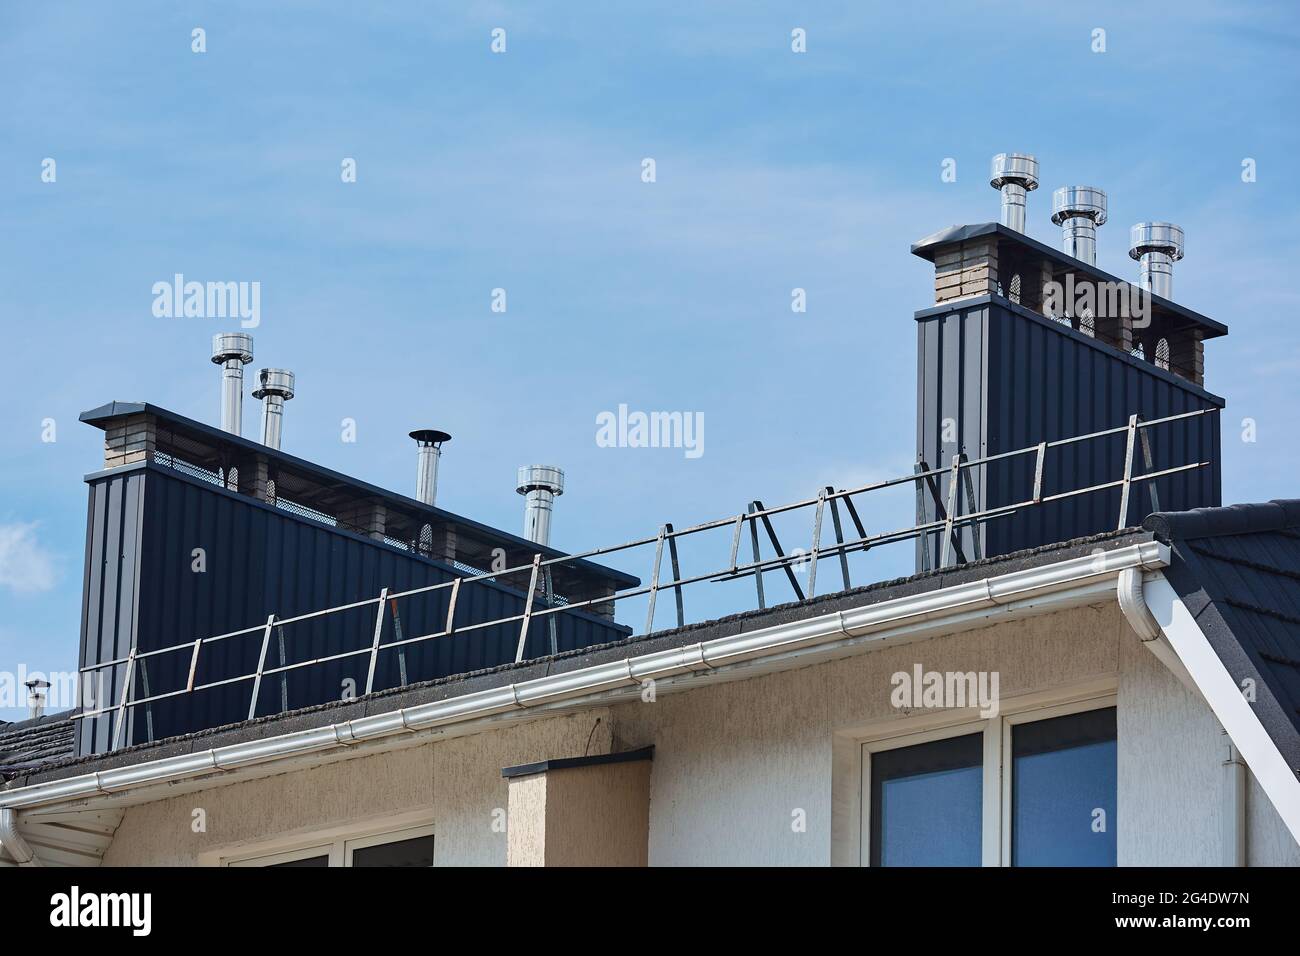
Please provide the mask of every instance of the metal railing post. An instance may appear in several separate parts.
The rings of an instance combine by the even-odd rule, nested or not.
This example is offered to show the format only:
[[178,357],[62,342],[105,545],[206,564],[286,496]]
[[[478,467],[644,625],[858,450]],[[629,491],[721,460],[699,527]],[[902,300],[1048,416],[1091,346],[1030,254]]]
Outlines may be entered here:
[[[1155,468],[1152,450],[1147,428],[1138,427],[1138,434],[1142,448],[1145,467],[1147,473],[1153,472]],[[1152,513],[1160,512],[1160,508],[1155,479],[1150,479],[1146,482],[1149,490],[1152,508]]]
[[136,654],[136,650],[132,648],[129,653],[126,665],[126,669],[120,702],[117,709],[116,722],[113,731],[110,749],[117,749],[119,744],[126,717],[126,710],[129,699],[129,692],[133,678]]
[[365,694],[372,693],[377,664],[377,658],[380,646],[389,588],[385,586],[381,591],[378,603],[378,609],[374,626],[372,644],[365,688]]
[[198,660],[202,643],[202,637],[195,640],[193,647],[186,688],[187,691],[192,691],[194,687]]
[[733,531],[730,560],[730,573],[735,575],[738,565],[738,550],[745,520],[745,514],[739,514],[735,519]]
[[[747,508],[749,515],[752,550],[754,563],[758,564],[761,560],[761,555],[757,523],[757,519],[752,516],[756,509],[756,503],[751,503]],[[755,568],[754,574],[755,578],[758,604],[760,610],[766,608],[763,581],[763,568],[760,566]]]
[[529,584],[525,597],[524,613],[521,623],[515,662],[522,661],[525,648],[539,573],[541,558],[541,553],[536,553],[533,560]]
[[667,541],[674,584],[677,624],[679,628],[684,626],[684,608],[682,586],[679,582],[681,577],[676,540],[672,523],[667,523],[665,527],[667,534]]
[[959,452],[953,455],[950,476],[950,484],[947,502],[944,529],[944,537],[942,545],[939,568],[947,567],[948,557],[953,544],[954,520],[958,502],[958,488],[960,480],[960,468],[964,455]]
[[270,614],[264,627],[263,639],[260,652],[258,665],[251,694],[248,719],[252,720],[255,716],[263,673],[271,635],[276,616],[275,614]]
[[648,594],[648,603],[646,625],[643,633],[647,634],[652,633],[659,578],[666,531],[666,526],[661,526],[657,536],[655,556],[653,565],[651,583]]
[[451,636],[455,630],[454,621],[458,598],[459,591],[462,580],[458,575],[453,581],[450,595],[444,636]]
[[[978,514],[979,510],[977,506],[971,474],[972,468],[968,467],[962,472],[963,484],[967,502],[968,514]],[[982,545],[980,540],[981,528],[977,522],[971,522],[972,538],[972,558],[977,561],[982,558]],[[965,461],[964,451],[961,455],[961,459]]]
[[1042,498],[1043,480],[1047,447],[1047,442],[1040,442],[1037,447],[1034,476],[1034,480],[1032,500],[1034,504],[1041,504]]
[[832,486],[828,486],[823,490],[830,496],[830,504],[833,529],[838,547],[838,555],[842,574],[844,591],[851,588],[849,568],[847,558],[847,550],[844,546],[843,531],[838,506],[838,498],[834,497],[834,490]]
[[[554,656],[558,651],[558,638],[557,615],[551,612],[547,618],[550,653]],[[547,609],[554,608],[554,592],[551,568],[547,567],[543,574],[543,583],[546,605]]]
[[1132,469],[1135,446],[1135,438],[1137,429],[1138,415],[1134,414],[1130,416],[1127,429],[1124,472],[1122,480],[1121,497],[1117,530],[1123,530],[1127,525],[1127,518],[1129,507],[1129,500],[1132,477]]
[[815,510],[813,536],[810,556],[807,597],[812,598],[816,592],[816,577],[820,546],[820,542],[826,498],[826,491],[824,488],[819,491]]

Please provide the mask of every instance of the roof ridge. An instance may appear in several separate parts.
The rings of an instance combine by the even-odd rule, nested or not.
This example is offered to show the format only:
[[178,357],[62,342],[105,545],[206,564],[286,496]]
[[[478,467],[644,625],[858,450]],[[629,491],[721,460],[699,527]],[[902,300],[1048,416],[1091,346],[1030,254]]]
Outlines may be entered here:
[[1141,526],[1164,540],[1199,538],[1275,531],[1300,528],[1300,499],[1275,499],[1265,503],[1247,503],[1216,507],[1207,507],[1178,512],[1159,512],[1149,515]]

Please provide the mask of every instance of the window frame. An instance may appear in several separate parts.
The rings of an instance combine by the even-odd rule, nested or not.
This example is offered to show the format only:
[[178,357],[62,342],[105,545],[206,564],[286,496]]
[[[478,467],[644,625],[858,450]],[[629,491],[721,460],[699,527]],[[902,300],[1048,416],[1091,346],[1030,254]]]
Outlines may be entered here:
[[437,857],[436,827],[427,810],[375,818],[369,821],[358,822],[226,847],[203,852],[199,857],[199,865],[223,867],[265,866],[328,854],[328,868],[351,867],[352,850],[426,836],[435,836],[435,866]]
[[389,831],[368,836],[339,841],[342,845],[342,866],[353,868],[353,851],[391,843],[395,843],[417,838],[434,836],[434,828],[432,824],[395,831]]
[[857,865],[869,867],[871,856],[871,754],[974,733],[983,733],[981,866],[1011,866],[1011,842],[1013,769],[1011,743],[1012,729],[1017,725],[1093,710],[1117,708],[1117,689],[1114,680],[1102,685],[1095,683],[1003,699],[997,717],[979,718],[972,710],[932,711],[876,724],[878,730],[853,734],[859,755],[857,773]]
[[269,854],[261,854],[229,858],[223,861],[222,865],[228,867],[267,867],[322,856],[327,856],[327,868],[337,866],[335,848],[335,843],[319,843],[310,846]]
[[981,809],[982,830],[981,849],[982,865],[988,865],[989,855],[996,847],[996,822],[989,810],[998,804],[996,781],[990,781],[988,771],[991,747],[997,746],[994,718],[960,723],[863,742],[860,779],[861,835],[860,866],[870,866],[872,825],[871,784],[871,755],[951,738],[982,734],[981,748],[982,752]]

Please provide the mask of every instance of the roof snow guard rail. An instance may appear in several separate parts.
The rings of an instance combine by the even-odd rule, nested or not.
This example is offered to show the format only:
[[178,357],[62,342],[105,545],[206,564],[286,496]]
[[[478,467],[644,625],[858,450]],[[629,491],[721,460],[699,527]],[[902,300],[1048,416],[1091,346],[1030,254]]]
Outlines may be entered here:
[[[818,565],[823,558],[838,557],[844,589],[851,588],[847,554],[891,543],[941,534],[940,567],[967,562],[960,538],[961,528],[1012,515],[1021,509],[1111,489],[1121,489],[1117,530],[1126,528],[1131,494],[1136,484],[1209,465],[1200,460],[1154,471],[1148,430],[1159,425],[1219,412],[1212,407],[1145,421],[1135,414],[1121,426],[974,459],[958,451],[946,466],[931,468],[921,461],[911,474],[841,491],[827,486],[812,498],[768,508],[755,500],[744,513],[678,530],[665,523],[654,536],[553,559],[537,552],[528,564],[456,578],[450,581],[398,592],[383,588],[377,597],[286,618],[270,615],[264,624],[142,652],[132,649],[127,655],[81,668],[83,675],[124,664],[126,671],[119,702],[73,715],[78,720],[116,711],[111,749],[117,749],[129,708],[229,684],[252,682],[249,719],[253,719],[263,678],[292,670],[363,655],[370,657],[364,693],[372,692],[379,652],[515,622],[519,623],[516,663],[522,660],[530,627],[536,619],[601,603],[648,595],[645,634],[653,631],[657,595],[668,588],[674,592],[677,626],[685,626],[683,587],[704,581],[725,582],[753,575],[759,609],[766,608],[762,573],[782,569],[799,601],[815,596]],[[650,585],[630,587],[612,595],[563,605],[547,600],[545,581],[552,567],[654,544]],[[271,667],[265,666],[273,629],[365,607],[376,608],[373,630],[356,650]],[[1044,474],[1049,451],[1117,435],[1125,435],[1124,473],[1114,480],[1045,495]],[[919,504],[927,493],[932,497],[936,519],[891,531],[868,534],[853,499],[856,495],[914,483]],[[542,597],[528,603],[521,614],[456,626],[454,622],[459,594],[467,585],[527,574],[527,594]],[[988,464],[1033,456],[1032,491],[1023,501],[976,511],[971,471]],[[445,625],[438,632],[381,642],[385,618],[398,599],[441,590],[450,591]],[[261,632],[261,651],[257,671],[195,685],[201,651],[221,641]],[[677,542],[681,538],[723,528],[731,528],[730,560],[723,568],[682,577]],[[131,697],[137,671],[148,658],[182,651],[191,654],[186,687],[139,698]],[[813,508],[811,549],[783,552],[771,520],[774,515]],[[760,523],[777,555],[762,557],[759,535]],[[840,508],[842,503],[858,537],[846,540]],[[829,507],[835,543],[823,542],[824,516]],[[743,562],[739,552],[748,525],[752,560]],[[672,578],[663,578],[664,549],[669,553]],[[1146,470],[1135,475],[1135,457],[1140,448]],[[1154,511],[1160,511],[1154,485],[1148,485]],[[806,573],[806,587],[800,585],[794,567]],[[978,537],[972,534],[975,560],[980,559]],[[940,492],[940,482],[948,478],[946,502]]]

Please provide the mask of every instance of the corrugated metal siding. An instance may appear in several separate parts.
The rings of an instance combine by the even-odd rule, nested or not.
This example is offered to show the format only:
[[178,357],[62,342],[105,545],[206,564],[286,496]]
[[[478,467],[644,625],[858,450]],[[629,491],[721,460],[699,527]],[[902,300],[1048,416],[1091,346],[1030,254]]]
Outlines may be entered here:
[[[452,580],[452,570],[441,565],[276,509],[158,467],[92,480],[86,587],[88,606],[82,661],[89,663],[127,654],[133,633],[142,652],[264,623],[270,613],[286,618],[336,605],[375,598],[383,587],[401,591]],[[374,688],[397,686],[404,664],[407,683],[513,662],[520,627],[514,622],[380,653]],[[132,743],[240,721],[248,716],[251,680],[135,708],[127,733]],[[371,605],[273,629],[267,655],[268,667],[370,648],[378,606]],[[256,713],[260,716],[364,693],[369,653],[263,678]],[[255,672],[264,634],[257,631],[203,647],[195,679],[196,685]],[[523,593],[483,581],[461,587],[456,616],[458,626],[522,613]],[[189,648],[151,658],[138,669],[132,696],[143,697],[184,688],[190,664]],[[557,615],[557,647],[564,650],[622,639],[630,630],[581,611]],[[404,638],[443,630],[450,589],[400,599],[397,610]],[[107,716],[88,721],[81,753],[109,749]],[[534,657],[550,652],[549,630],[545,618],[533,621],[525,654]],[[396,640],[396,626],[391,610],[385,613],[383,642]],[[205,571],[193,571],[197,548],[204,549]],[[116,703],[123,674],[117,673],[109,698]],[[122,550],[121,539],[136,536],[140,544]]]
[[[124,656],[129,651],[139,592],[140,554],[139,522],[145,477],[143,471],[129,471],[113,481],[91,483],[89,493],[81,645],[81,665]],[[102,670],[95,679],[83,684],[88,710],[119,699],[126,670],[121,666]],[[78,733],[79,754],[108,748],[108,728],[102,722],[81,721]]]
[[[1148,419],[1224,404],[1196,387],[1072,333],[1066,327],[991,303],[921,317],[918,322],[918,449],[932,467],[948,463],[959,448],[974,459],[1125,424],[1134,411]],[[990,520],[983,528],[982,551],[986,557],[1117,528],[1120,492],[1114,489],[1025,509],[1013,516]],[[1154,470],[1198,460],[1211,461],[1211,466],[1156,480],[1160,509],[1173,510],[1221,504],[1219,416],[1212,415],[1150,429]],[[1125,440],[1119,435],[1049,451],[1044,476],[1044,495],[1118,479],[1123,473]],[[985,509],[1029,498],[1033,483],[1033,456],[974,469],[976,506]],[[1136,525],[1153,509],[1145,482],[1131,493],[1128,525]],[[941,442],[944,421],[955,421],[957,442]],[[938,563],[940,540],[936,534],[927,541],[932,567]],[[935,510],[928,498],[917,512],[922,520],[933,520]],[[1139,447],[1135,475],[1143,470]],[[962,536],[969,557],[971,535]]]

